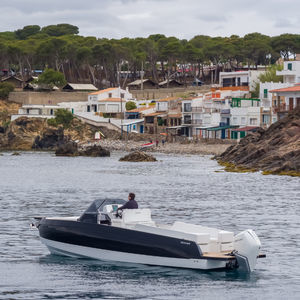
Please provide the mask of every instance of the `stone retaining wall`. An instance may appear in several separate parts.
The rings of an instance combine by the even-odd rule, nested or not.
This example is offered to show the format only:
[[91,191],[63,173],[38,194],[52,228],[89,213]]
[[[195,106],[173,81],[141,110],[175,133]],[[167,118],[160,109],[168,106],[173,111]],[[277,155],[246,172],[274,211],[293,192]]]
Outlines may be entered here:
[[22,104],[26,104],[47,105],[53,105],[57,104],[61,102],[74,102],[87,101],[89,92],[63,92],[59,91],[49,92],[31,92],[19,91],[9,93],[9,101],[10,101]]
[[206,92],[210,91],[210,86],[208,85],[203,85],[205,86],[197,87],[177,88],[166,88],[154,89],[134,90],[130,90],[130,91],[135,99],[136,98],[139,100],[143,100],[143,99],[147,100],[152,99],[160,99],[168,97],[179,97],[187,93],[197,93]]

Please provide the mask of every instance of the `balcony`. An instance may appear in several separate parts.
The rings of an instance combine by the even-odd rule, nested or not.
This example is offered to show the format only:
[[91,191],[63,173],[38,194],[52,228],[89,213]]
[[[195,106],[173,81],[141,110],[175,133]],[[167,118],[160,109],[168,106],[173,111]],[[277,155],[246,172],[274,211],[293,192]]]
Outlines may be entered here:
[[192,124],[192,120],[190,119],[183,119],[183,124],[188,125]]
[[193,119],[192,122],[193,125],[202,125],[203,123],[202,119]]
[[276,71],[276,75],[279,76],[296,76],[297,72],[292,70],[283,70],[281,71]]
[[276,113],[280,112],[284,112],[288,110],[288,109],[285,104],[281,104],[278,106],[274,107],[274,112]]
[[192,107],[192,112],[194,113],[198,113],[196,112],[201,113],[204,111],[203,107]]
[[230,114],[230,109],[221,109],[221,114]]

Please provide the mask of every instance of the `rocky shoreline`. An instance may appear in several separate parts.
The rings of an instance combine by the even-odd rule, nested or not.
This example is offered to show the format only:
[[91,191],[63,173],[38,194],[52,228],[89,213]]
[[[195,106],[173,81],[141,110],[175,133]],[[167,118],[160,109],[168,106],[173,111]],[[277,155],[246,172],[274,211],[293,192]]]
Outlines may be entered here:
[[[122,139],[118,132],[104,128],[98,128],[84,123],[79,120],[74,118],[69,128],[63,129],[61,126],[57,127],[49,126],[46,119],[22,117],[10,123],[8,127],[0,129],[0,150],[25,151],[29,150],[50,151],[55,151],[62,145],[69,142],[75,142],[80,147],[85,148],[93,145],[97,145],[110,151],[124,151],[129,152],[141,150],[142,145],[149,142],[150,137],[141,135],[129,135],[129,139]],[[185,143],[163,143],[159,140],[158,146],[151,147],[143,150],[149,152],[160,152],[168,154],[176,154],[215,155],[219,155],[227,149],[233,143],[216,140],[212,141],[184,142]],[[105,137],[96,142],[94,139],[95,131],[101,130]]]
[[225,170],[229,171],[238,172],[261,171],[265,174],[274,174],[283,175],[300,176],[300,106],[287,115],[286,117],[273,124],[266,130],[260,129],[255,132],[248,135],[237,145],[229,148],[223,153],[216,157],[221,165],[225,166]]
[[[152,146],[154,147],[144,149],[143,151],[150,152],[157,152],[169,154],[178,154],[185,155],[183,154],[194,155],[219,155],[233,144],[229,144],[220,142],[205,142],[177,143],[165,143],[163,146],[161,142],[156,146]],[[122,151],[129,152],[141,150],[143,144],[150,141],[139,141],[139,142],[131,140],[125,141],[121,140],[104,139],[94,143],[97,145],[101,145],[103,148],[109,149],[113,151]]]

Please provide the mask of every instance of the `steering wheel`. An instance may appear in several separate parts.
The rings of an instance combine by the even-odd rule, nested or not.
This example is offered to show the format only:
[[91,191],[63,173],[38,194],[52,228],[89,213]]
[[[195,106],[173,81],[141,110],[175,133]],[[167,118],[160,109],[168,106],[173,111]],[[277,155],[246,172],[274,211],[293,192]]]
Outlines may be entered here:
[[122,218],[123,209],[122,211],[122,209],[118,209],[116,212],[116,217]]

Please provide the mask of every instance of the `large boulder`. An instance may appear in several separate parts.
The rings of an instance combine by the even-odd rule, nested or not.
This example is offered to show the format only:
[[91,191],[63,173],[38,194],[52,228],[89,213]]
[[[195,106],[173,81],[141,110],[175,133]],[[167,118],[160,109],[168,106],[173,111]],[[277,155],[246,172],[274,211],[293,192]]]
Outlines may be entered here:
[[88,146],[84,148],[79,148],[77,144],[77,143],[70,141],[66,142],[59,145],[55,153],[58,156],[79,156],[100,157],[105,157],[110,156],[110,152],[100,146],[92,145],[94,146]]
[[76,143],[71,141],[69,142],[63,143],[59,145],[55,152],[56,156],[78,156],[79,154],[78,147]]
[[120,161],[138,162],[153,162],[157,161],[156,158],[151,155],[144,153],[146,152],[138,151],[134,151],[125,156],[121,158],[120,157]]
[[110,156],[110,151],[99,146],[93,145],[95,146],[89,146],[79,151],[79,155],[82,156],[99,157],[105,157]]

